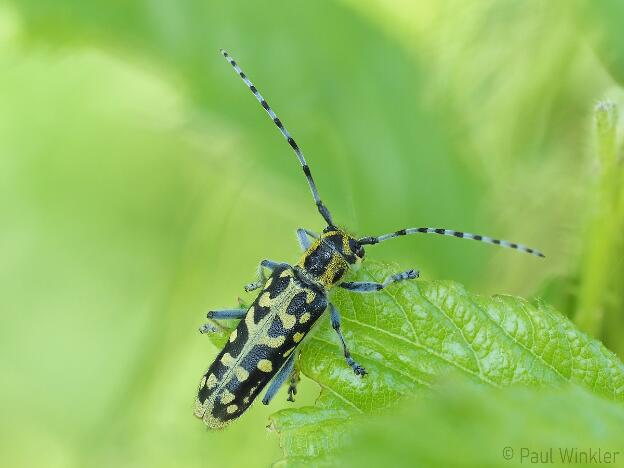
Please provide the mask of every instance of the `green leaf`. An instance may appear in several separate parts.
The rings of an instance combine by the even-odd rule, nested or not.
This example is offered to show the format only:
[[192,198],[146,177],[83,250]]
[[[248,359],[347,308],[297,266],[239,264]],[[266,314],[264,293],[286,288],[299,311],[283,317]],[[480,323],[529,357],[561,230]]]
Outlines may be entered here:
[[[354,358],[370,372],[362,379],[354,375],[344,361],[335,333],[326,321],[306,340],[301,353],[302,372],[320,385],[321,393],[314,406],[280,411],[271,417],[271,428],[278,433],[285,457],[295,460],[329,456],[350,440],[354,423],[363,415],[374,413],[395,405],[405,397],[429,395],[439,389],[438,379],[455,375],[491,390],[517,384],[540,387],[577,384],[596,394],[618,401],[624,401],[624,364],[599,342],[577,330],[567,318],[547,305],[509,296],[482,297],[468,292],[459,284],[448,281],[405,281],[377,294],[360,295],[338,290],[331,298],[341,311],[345,336]],[[354,277],[358,280],[381,281],[400,268],[376,262],[367,262]]]
[[308,458],[287,459],[278,465],[296,466],[313,460],[313,466],[388,466],[395,467],[432,466],[497,467],[537,465],[532,459],[537,456],[552,460],[553,464],[568,464],[576,466],[589,466],[580,453],[592,451],[595,458],[599,449],[602,462],[608,466],[623,466],[624,452],[622,445],[622,429],[624,425],[624,406],[604,399],[577,387],[551,389],[519,388],[493,389],[452,380],[447,382],[438,393],[425,398],[407,400],[384,416],[360,421],[350,440],[340,452],[312,459]]

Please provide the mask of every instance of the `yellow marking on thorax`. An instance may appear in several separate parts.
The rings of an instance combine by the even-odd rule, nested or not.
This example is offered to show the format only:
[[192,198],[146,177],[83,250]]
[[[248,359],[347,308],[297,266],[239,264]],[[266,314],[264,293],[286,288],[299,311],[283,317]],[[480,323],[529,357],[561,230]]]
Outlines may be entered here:
[[265,283],[263,288],[266,289],[269,287],[272,282],[273,278],[271,276]]
[[343,251],[345,254],[346,255],[353,255],[354,253],[351,249],[349,243],[349,236],[345,235],[342,236],[343,246]]
[[326,269],[318,280],[325,286],[328,287],[333,285],[333,282],[337,272],[341,269],[347,270],[349,266],[348,264],[341,255],[337,253],[333,253],[330,261]]
[[229,339],[229,341],[230,343],[235,341],[237,337],[237,329],[235,328],[231,333]]
[[292,277],[293,275],[293,271],[289,269],[285,269],[280,275],[280,277]]

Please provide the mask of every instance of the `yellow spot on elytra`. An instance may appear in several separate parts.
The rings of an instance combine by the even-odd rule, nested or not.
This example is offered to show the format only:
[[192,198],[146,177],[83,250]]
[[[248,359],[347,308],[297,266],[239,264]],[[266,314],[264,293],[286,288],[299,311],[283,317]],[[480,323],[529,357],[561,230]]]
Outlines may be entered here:
[[215,387],[216,386],[218,382],[217,378],[214,374],[210,374],[206,380],[205,384],[207,388],[211,389]]
[[226,353],[222,356],[221,361],[226,367],[231,367],[235,361],[235,359],[228,353]]
[[304,324],[305,323],[309,320],[311,316],[310,313],[306,312],[304,312],[300,317],[299,319],[300,323]]
[[236,404],[232,404],[227,407],[226,410],[228,414],[231,414],[237,411],[238,410],[238,406]]
[[243,398],[243,402],[246,404],[250,403],[249,402],[249,396],[248,398],[247,396]]
[[221,429],[228,425],[230,421],[213,416],[210,411],[205,411],[202,418],[204,422],[209,428],[214,429]]
[[295,347],[293,347],[289,349],[284,353],[283,354],[284,357],[288,357],[295,349]]
[[229,340],[229,342],[234,342],[236,340],[237,336],[237,329],[234,329],[230,335]]
[[267,335],[265,335],[257,342],[260,344],[265,345],[271,348],[279,348],[285,341],[285,337],[281,335],[276,337],[272,337]]
[[249,335],[250,334],[252,334],[257,327],[255,323],[255,310],[253,306],[251,306],[245,317],[245,323],[247,327]]
[[239,382],[244,382],[249,376],[249,372],[241,366],[237,366],[235,369],[235,374]]
[[226,389],[224,389],[222,394],[220,398],[220,400],[222,404],[226,404],[230,403],[235,399],[235,395],[230,392]]
[[205,412],[205,407],[204,403],[200,402],[197,398],[195,402],[194,412],[195,416],[201,418],[202,418]]
[[292,270],[288,269],[285,269],[280,275],[280,277],[289,277],[293,276]]
[[293,335],[293,339],[295,343],[297,343],[301,341],[305,335],[303,334],[305,333],[297,332]]
[[313,291],[307,290],[306,293],[306,303],[310,303],[315,299],[316,295]]
[[283,326],[283,328],[287,330],[293,328],[296,322],[296,318],[295,316],[282,311],[278,313],[278,316],[282,322]]
[[260,297],[258,301],[258,304],[262,307],[270,307],[271,305],[271,301],[270,296],[268,292],[264,292]]
[[271,372],[273,368],[272,363],[272,362],[266,359],[262,359],[258,361],[257,367],[258,369],[264,372]]

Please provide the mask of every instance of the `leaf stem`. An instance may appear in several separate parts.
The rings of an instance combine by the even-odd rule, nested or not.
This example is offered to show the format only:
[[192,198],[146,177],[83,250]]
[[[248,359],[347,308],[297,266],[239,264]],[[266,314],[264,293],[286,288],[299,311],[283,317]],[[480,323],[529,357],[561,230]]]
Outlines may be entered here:
[[610,101],[602,101],[597,104],[594,115],[595,119],[596,150],[600,166],[600,173],[596,186],[596,201],[588,225],[587,246],[582,259],[581,277],[575,322],[584,331],[594,336],[598,336],[602,329],[606,302],[611,283],[611,278],[618,256],[616,250],[620,220],[620,168],[617,159],[617,127],[618,115],[616,105]]

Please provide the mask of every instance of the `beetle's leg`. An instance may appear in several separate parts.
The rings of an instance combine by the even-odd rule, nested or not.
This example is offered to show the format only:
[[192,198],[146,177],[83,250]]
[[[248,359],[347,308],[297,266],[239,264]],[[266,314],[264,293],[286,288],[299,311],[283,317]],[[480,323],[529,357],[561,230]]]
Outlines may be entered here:
[[329,303],[331,324],[333,328],[336,332],[341,342],[343,348],[344,356],[348,365],[352,368],[355,374],[362,376],[367,374],[365,368],[361,366],[356,362],[352,358],[343,335],[341,331],[341,321],[339,312],[337,308],[331,303]]
[[235,309],[225,309],[209,311],[207,314],[207,318],[216,320],[237,319],[241,319],[246,315],[247,310],[242,308],[237,308]]
[[420,273],[416,270],[409,270],[407,271],[391,275],[382,283],[370,282],[344,282],[338,285],[343,288],[354,292],[363,293],[373,292],[381,290],[393,283],[405,280],[418,278]]
[[297,234],[298,241],[301,247],[304,251],[310,247],[311,243],[310,238],[314,239],[318,239],[319,235],[313,232],[303,228],[298,228],[296,232]]
[[262,403],[267,406],[282,385],[291,374],[294,368],[295,356],[296,353],[293,353],[284,364],[278,372],[273,378],[268,389],[265,394]]
[[296,350],[297,355],[294,359],[294,364],[293,369],[290,375],[289,385],[288,392],[288,396],[287,401],[295,402],[294,397],[297,393],[297,386],[300,379],[300,368],[298,362],[298,353]]
[[[210,311],[207,314],[207,318],[214,320],[241,319],[246,315],[247,309],[240,308],[238,309],[225,309]],[[206,323],[201,325],[199,329],[200,333],[210,333],[218,331],[217,327],[210,323]]]
[[267,279],[264,273],[264,268],[271,270],[271,271],[277,267],[284,264],[283,263],[265,259],[260,262],[258,267],[257,274],[257,281],[247,284],[244,288],[246,292],[249,292],[261,288],[265,283]]

